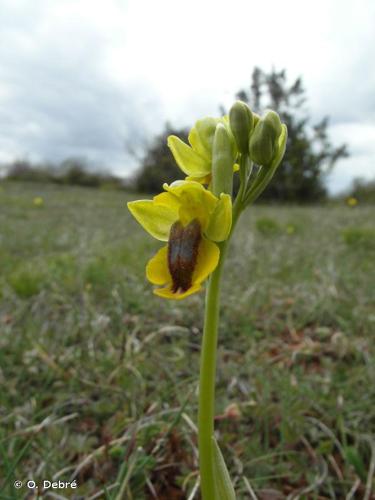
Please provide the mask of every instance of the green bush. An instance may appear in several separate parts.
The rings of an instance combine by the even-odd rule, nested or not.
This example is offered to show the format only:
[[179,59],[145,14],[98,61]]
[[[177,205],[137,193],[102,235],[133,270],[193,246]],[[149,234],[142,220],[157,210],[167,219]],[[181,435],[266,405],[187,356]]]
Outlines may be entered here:
[[351,246],[355,246],[362,247],[368,249],[375,249],[375,229],[363,227],[364,228],[352,227],[353,228],[348,228],[342,231],[342,236],[346,244]]
[[256,228],[258,231],[264,235],[272,235],[276,234],[280,232],[280,227],[278,223],[274,220],[270,218],[266,217],[261,217],[263,218],[259,218],[256,222]]
[[349,197],[355,198],[361,204],[367,203],[370,204],[375,204],[375,179],[371,180],[359,179],[354,179],[352,187],[349,193]]
[[38,294],[42,288],[43,284],[43,278],[42,274],[38,271],[30,268],[20,268],[14,272],[8,277],[8,281],[10,285],[13,289],[16,294],[21,298],[27,299],[34,295]]
[[10,180],[16,181],[37,182],[42,183],[49,182],[53,181],[54,174],[50,167],[46,165],[34,165],[26,160],[15,160],[12,164],[8,165],[6,178]]
[[15,181],[21,181],[45,183],[52,183],[66,185],[73,185],[87,187],[102,187],[105,189],[124,189],[124,181],[121,179],[105,171],[93,171],[88,164],[84,160],[77,158],[70,158],[57,165],[49,164],[33,164],[25,160],[18,160],[14,162],[6,167],[7,173],[6,178]]

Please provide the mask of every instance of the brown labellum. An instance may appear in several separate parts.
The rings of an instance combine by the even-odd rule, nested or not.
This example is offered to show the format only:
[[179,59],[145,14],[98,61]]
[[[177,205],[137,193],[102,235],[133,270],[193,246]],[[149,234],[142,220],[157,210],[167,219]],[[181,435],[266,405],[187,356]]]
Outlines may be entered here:
[[201,228],[198,220],[194,219],[184,227],[180,221],[175,222],[171,227],[168,245],[168,266],[172,279],[173,284],[172,288],[173,294],[179,291],[186,292],[192,285],[192,277],[197,261],[199,244],[201,240]]

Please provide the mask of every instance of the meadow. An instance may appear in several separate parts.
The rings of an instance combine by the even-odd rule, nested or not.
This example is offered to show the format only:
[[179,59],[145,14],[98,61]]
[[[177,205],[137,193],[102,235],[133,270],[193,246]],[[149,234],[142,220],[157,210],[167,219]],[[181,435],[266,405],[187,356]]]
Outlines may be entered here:
[[[35,481],[43,498],[108,499],[197,499],[198,475],[196,421],[198,368],[203,316],[203,293],[180,302],[164,301],[154,295],[144,276],[145,263],[161,245],[142,231],[126,210],[126,201],[140,197],[118,191],[20,183],[2,182],[0,192],[0,499],[36,498],[36,491],[27,490],[26,479]],[[229,254],[222,291],[222,311],[218,355],[216,432],[239,499],[373,499],[375,462],[375,306],[375,206],[348,207],[343,204],[310,207],[254,206],[241,218]],[[76,481],[77,488],[41,490],[43,481]],[[16,480],[24,482],[20,490],[13,487]]]

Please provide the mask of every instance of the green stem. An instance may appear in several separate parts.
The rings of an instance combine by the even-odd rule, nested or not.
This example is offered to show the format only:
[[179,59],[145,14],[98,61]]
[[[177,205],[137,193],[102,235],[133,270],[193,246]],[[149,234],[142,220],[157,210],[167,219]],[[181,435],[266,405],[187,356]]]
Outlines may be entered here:
[[199,431],[198,437],[200,465],[201,491],[203,500],[215,500],[215,489],[213,473],[213,456],[212,437],[214,433],[215,382],[216,364],[217,337],[219,314],[220,290],[220,284],[225,255],[225,242],[220,249],[220,259],[218,265],[209,280],[206,295],[206,304],[204,330],[202,344],[200,373],[198,427]]
[[[230,236],[226,241],[220,244],[220,258],[217,266],[209,280],[206,293],[206,303],[204,329],[202,343],[200,371],[199,399],[198,422],[198,439],[200,463],[201,492],[203,500],[216,500],[215,495],[215,487],[213,471],[213,453],[212,438],[214,434],[215,388],[216,360],[219,315],[220,299],[220,283]],[[241,201],[243,189],[242,183],[233,210],[233,214],[231,234],[232,234],[242,209],[242,205]]]

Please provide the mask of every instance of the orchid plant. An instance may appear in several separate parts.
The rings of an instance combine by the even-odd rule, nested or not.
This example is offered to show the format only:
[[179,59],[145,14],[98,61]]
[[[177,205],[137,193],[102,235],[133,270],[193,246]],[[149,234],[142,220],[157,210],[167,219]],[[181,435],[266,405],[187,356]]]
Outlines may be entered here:
[[[207,278],[204,328],[202,342],[200,370],[198,422],[198,436],[201,492],[203,500],[235,500],[235,492],[214,434],[215,388],[216,358],[220,300],[220,284],[229,242],[241,213],[258,198],[271,180],[284,155],[288,131],[275,111],[268,111],[261,117],[251,111],[244,102],[236,101],[227,116],[216,118],[207,117],[197,121],[190,131],[187,144],[175,136],[168,137],[168,145],[177,164],[186,175],[186,179],[163,185],[164,192],[151,199],[129,202],[128,207],[133,216],[151,236],[166,243],[146,265],[146,278],[155,286],[154,293],[163,298],[180,300],[200,291]],[[237,194],[233,197],[233,175],[239,175],[240,182]]]

